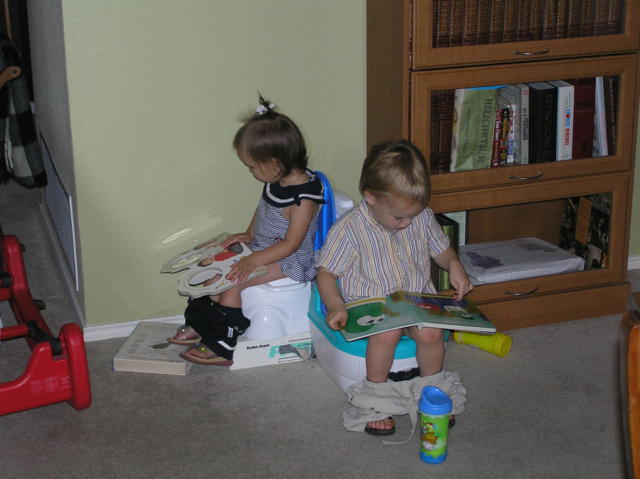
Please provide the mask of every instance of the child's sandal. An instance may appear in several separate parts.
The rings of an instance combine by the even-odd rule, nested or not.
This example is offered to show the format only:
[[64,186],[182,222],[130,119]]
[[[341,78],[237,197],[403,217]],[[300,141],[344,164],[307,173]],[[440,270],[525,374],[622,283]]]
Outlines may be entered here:
[[198,343],[201,339],[200,335],[190,326],[184,325],[178,328],[174,337],[166,339],[170,343],[180,345],[190,345]]
[[[233,364],[233,360],[229,360],[219,356],[212,351],[203,343],[198,343],[187,350],[179,354],[181,358],[196,364],[205,365],[230,366]],[[198,351],[202,353],[208,353],[207,357],[201,357],[193,354],[193,351]]]
[[[387,429],[383,429],[375,428],[371,427],[367,424],[364,431],[370,435],[379,436],[385,436],[392,435],[396,432],[394,419],[390,415],[390,417],[383,419],[383,421],[391,420],[392,427]],[[370,421],[373,422],[375,421]]]

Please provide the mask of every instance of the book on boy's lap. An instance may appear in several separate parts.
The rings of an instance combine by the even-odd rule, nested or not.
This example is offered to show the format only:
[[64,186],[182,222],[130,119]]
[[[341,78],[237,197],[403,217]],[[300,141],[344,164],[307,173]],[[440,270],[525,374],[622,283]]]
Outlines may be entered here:
[[449,296],[397,291],[385,297],[369,298],[352,302],[347,304],[348,319],[345,328],[340,330],[345,340],[351,341],[386,331],[412,326],[469,331],[484,333],[494,333],[497,329],[479,310],[470,300],[465,299],[458,301]]
[[180,358],[179,353],[185,350],[184,346],[167,343],[167,339],[175,334],[177,326],[173,324],[154,322],[140,322],[117,352],[113,359],[113,370],[121,371],[177,375],[186,375],[192,364]]
[[[176,273],[187,270],[180,278],[178,284],[178,293],[182,295],[196,298],[208,295],[216,295],[236,286],[241,282],[233,282],[227,279],[227,275],[231,270],[232,265],[252,253],[251,249],[245,244],[241,242],[234,243],[225,248],[221,246],[224,241],[230,234],[222,232],[221,234],[178,255],[163,265],[161,269],[161,273]],[[267,272],[267,267],[259,267],[248,276],[247,281],[263,275]]]

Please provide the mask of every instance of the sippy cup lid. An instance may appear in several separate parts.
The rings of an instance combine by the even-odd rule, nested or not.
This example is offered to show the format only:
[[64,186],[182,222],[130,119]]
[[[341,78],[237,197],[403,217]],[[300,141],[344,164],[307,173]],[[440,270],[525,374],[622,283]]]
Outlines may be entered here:
[[449,414],[452,409],[452,402],[446,393],[437,387],[433,386],[425,386],[422,391],[422,394],[418,405],[420,412],[436,415],[440,415]]

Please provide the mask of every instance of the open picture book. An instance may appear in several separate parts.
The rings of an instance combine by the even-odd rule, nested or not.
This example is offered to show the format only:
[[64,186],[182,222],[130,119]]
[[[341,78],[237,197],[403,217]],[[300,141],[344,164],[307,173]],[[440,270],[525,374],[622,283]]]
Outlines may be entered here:
[[[230,234],[221,232],[221,234],[178,255],[163,265],[160,273],[173,273],[184,272],[179,279],[177,289],[179,294],[196,298],[208,295],[216,295],[239,284],[239,282],[233,282],[227,279],[227,275],[231,270],[232,265],[253,252],[246,244],[240,242],[234,243],[223,249],[221,245]],[[267,268],[263,266],[258,268],[248,276],[247,281],[266,274]]]
[[431,327],[445,329],[469,331],[491,334],[496,332],[496,327],[479,310],[476,305],[469,300],[465,299],[458,301],[449,296],[403,292],[399,291],[385,297],[369,298],[352,302],[347,304],[348,319],[345,328],[340,330],[346,341],[351,341],[386,331],[410,326]]

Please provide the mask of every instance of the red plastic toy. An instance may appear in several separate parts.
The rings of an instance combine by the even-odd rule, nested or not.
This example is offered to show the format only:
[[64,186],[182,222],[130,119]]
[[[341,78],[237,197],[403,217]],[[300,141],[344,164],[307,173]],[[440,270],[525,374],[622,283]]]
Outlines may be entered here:
[[61,326],[59,338],[54,338],[29,291],[22,255],[22,248],[16,237],[12,235],[0,236],[0,301],[8,300],[12,309],[18,325],[0,328],[0,340],[4,340],[25,337],[32,352],[28,365],[22,375],[14,380],[0,384],[0,415],[22,411],[67,400],[75,409],[81,410],[89,407],[91,403],[91,392],[85,346],[81,328],[72,322]]

